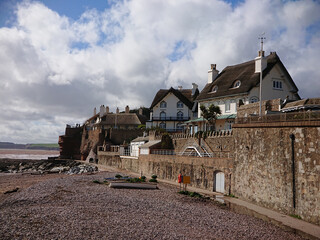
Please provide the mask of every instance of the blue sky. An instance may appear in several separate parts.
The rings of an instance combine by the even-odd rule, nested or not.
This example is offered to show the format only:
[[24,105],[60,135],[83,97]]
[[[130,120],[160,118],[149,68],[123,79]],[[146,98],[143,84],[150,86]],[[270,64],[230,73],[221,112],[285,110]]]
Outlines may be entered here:
[[155,93],[160,89],[181,86],[189,89],[194,81],[202,89],[206,82],[208,69],[211,63],[216,63],[219,71],[228,66],[254,59],[260,46],[258,38],[262,31],[266,33],[265,52],[276,51],[298,87],[301,97],[319,97],[320,81],[320,69],[318,65],[318,58],[320,54],[320,2],[315,0],[260,0],[225,1],[219,0],[177,0],[173,1],[155,0],[116,1],[98,0],[47,0],[39,1],[27,0],[0,0],[0,141],[9,141],[19,143],[42,142],[57,142],[58,136],[64,133],[65,124],[81,123],[92,114],[94,108],[104,104],[114,111],[116,107],[123,109],[127,104],[132,108],[143,106],[149,107]]

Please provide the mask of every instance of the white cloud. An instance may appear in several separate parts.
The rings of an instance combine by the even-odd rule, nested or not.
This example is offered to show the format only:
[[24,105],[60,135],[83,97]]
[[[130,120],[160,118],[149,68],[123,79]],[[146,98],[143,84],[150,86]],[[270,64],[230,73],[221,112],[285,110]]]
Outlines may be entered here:
[[65,124],[80,122],[91,115],[94,108],[101,104],[109,105],[112,110],[117,106],[123,109],[128,103],[131,108],[143,105],[148,107],[159,88],[183,86],[188,89],[194,81],[202,88],[206,82],[209,63],[216,63],[220,71],[226,66],[253,59],[256,55],[259,48],[258,36],[266,31],[265,51],[276,51],[294,79],[302,97],[318,97],[320,70],[317,65],[320,52],[320,2],[308,0],[293,1],[265,0],[260,1],[248,0],[234,7],[223,1],[192,0],[162,1],[136,0],[134,1],[115,1],[111,7],[102,11],[88,8],[76,21],[60,15],[39,2],[27,1],[20,3],[16,10],[16,21],[11,28],[0,28],[0,121],[1,141],[27,142],[46,141],[58,141],[58,135],[63,133]]

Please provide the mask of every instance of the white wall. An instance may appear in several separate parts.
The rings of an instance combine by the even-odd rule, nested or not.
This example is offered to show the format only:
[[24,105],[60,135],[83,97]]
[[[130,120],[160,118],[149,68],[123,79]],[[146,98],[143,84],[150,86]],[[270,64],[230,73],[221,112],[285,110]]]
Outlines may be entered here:
[[[177,112],[181,111],[182,112],[184,117],[190,117],[191,115],[191,110],[184,104],[183,103],[183,108],[177,108],[177,103],[179,100],[174,94],[170,93],[168,95],[155,106],[153,108],[153,117],[160,117],[160,113],[163,111],[166,112],[166,117],[175,117],[177,116]],[[160,104],[163,100],[164,101],[167,103],[167,107],[165,108],[160,108]]]

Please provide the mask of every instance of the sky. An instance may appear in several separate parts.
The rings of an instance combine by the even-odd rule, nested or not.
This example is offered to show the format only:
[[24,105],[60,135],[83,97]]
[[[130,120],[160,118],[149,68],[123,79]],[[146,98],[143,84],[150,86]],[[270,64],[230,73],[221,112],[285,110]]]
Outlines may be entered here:
[[131,109],[142,106],[149,107],[158,89],[182,86],[190,89],[193,83],[197,83],[201,91],[207,81],[207,71],[212,63],[217,64],[217,69],[222,71],[225,67],[254,59],[260,47],[259,36],[264,32],[266,37],[264,47],[265,53],[276,52],[294,80],[302,98],[320,97],[320,68],[318,59],[320,55],[320,0],[243,0],[239,1],[233,0],[139,0],[127,1],[105,0],[44,0],[40,1],[28,0],[0,0],[0,141],[20,143],[54,143],[58,141],[58,136],[64,134],[66,124],[82,123],[93,114],[93,109],[103,104],[114,111],[117,106],[123,111],[127,104]]

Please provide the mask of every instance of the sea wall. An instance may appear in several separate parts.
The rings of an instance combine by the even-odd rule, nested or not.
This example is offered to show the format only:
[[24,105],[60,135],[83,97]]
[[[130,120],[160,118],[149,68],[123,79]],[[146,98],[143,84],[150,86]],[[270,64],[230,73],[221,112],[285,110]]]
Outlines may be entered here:
[[[320,196],[320,143],[319,139],[320,133],[320,127],[308,127],[290,126],[286,127],[282,122],[280,127],[271,127],[265,124],[263,125],[242,124],[234,125],[235,153],[235,158],[233,172],[233,194],[243,199],[251,201],[259,205],[289,214],[295,214],[300,216],[305,220],[320,225],[320,206],[319,202]],[[295,172],[292,171],[292,157],[294,157]],[[295,208],[294,205],[294,192],[293,187],[295,187]],[[295,139],[292,143],[292,135]]]
[[229,193],[231,189],[230,175],[232,171],[232,159],[222,158],[208,158],[162,155],[142,155],[138,158],[123,157],[117,156],[111,156],[100,151],[98,152],[99,164],[127,170],[135,172],[143,175],[150,176],[154,174],[158,176],[158,178],[175,182],[177,182],[177,178],[179,174],[191,176],[191,184],[189,185],[196,187],[213,191],[215,187],[215,173],[222,172],[226,176],[225,185],[225,193]]

